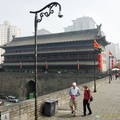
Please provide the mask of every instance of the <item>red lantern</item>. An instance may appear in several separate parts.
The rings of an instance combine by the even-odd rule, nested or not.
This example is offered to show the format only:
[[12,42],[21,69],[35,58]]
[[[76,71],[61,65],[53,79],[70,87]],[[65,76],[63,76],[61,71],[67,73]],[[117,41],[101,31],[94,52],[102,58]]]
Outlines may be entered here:
[[102,67],[102,55],[100,54],[98,54],[98,68],[101,69]]
[[112,68],[114,68],[114,60],[112,58]]
[[120,63],[118,63],[118,67],[120,70]]
[[100,54],[98,54],[98,59],[102,59],[102,55]]
[[98,64],[98,68],[102,69],[100,68],[102,68],[102,64]]
[[98,63],[102,63],[102,59],[98,59]]

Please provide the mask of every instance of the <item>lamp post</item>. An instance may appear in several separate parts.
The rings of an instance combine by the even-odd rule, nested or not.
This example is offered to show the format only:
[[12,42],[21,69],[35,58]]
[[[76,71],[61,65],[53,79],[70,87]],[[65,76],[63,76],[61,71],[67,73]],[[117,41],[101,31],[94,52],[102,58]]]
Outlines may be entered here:
[[94,48],[94,92],[97,92],[96,87],[96,74],[95,70],[96,72],[95,65],[96,65],[95,62],[95,56],[97,51],[98,53],[102,51],[102,49],[100,48]]
[[95,76],[96,78],[95,73],[95,47],[94,49],[94,92],[96,92],[96,79]]
[[110,55],[109,57],[109,84],[110,82]]
[[1,110],[0,112],[0,120],[1,120]]
[[[42,21],[42,19],[44,16],[49,17],[51,13],[52,15],[54,12],[54,10],[52,9],[55,5],[55,7],[59,6],[59,10],[58,17],[60,17],[60,18],[64,16],[61,14],[61,5],[60,4],[56,2],[53,2],[47,5],[41,9],[37,11],[31,11],[29,12],[35,14],[34,26],[35,34],[35,120],[37,120],[38,119],[37,114],[37,95],[38,97],[37,92],[37,31],[38,23]],[[50,10],[47,12],[41,12],[46,9],[47,8]],[[38,13],[39,15],[40,18],[38,20]]]
[[110,66],[110,58],[112,58],[112,59],[116,57],[112,56],[109,55],[109,83],[111,83],[112,77],[111,79],[112,75],[111,77]]

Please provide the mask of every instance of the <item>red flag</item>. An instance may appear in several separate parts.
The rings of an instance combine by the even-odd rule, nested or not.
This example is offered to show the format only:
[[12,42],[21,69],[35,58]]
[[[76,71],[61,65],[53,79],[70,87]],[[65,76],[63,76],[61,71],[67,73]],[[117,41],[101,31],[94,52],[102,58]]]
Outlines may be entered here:
[[22,64],[20,60],[20,69],[22,69]]
[[101,46],[96,42],[98,41],[94,40],[94,47],[101,48]]
[[109,55],[113,55],[112,54],[109,50]]
[[46,69],[48,69],[48,64],[46,59]]

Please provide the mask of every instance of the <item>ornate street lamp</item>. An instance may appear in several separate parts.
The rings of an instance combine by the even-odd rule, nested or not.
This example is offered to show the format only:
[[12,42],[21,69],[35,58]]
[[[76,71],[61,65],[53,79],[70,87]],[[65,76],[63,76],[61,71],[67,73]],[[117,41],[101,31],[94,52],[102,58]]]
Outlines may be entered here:
[[[38,97],[37,92],[37,31],[38,23],[42,21],[42,19],[44,16],[49,17],[51,13],[52,15],[54,12],[54,10],[52,9],[55,5],[55,7],[59,6],[59,10],[58,17],[60,17],[60,18],[64,16],[61,14],[61,5],[60,4],[56,2],[53,2],[47,5],[41,9],[37,11],[31,11],[29,12],[35,14],[34,26],[35,30],[35,120],[37,120],[38,116],[37,118],[37,95]],[[47,12],[41,12],[46,9],[47,8],[50,10]],[[38,18],[38,13],[39,15],[40,18]]]

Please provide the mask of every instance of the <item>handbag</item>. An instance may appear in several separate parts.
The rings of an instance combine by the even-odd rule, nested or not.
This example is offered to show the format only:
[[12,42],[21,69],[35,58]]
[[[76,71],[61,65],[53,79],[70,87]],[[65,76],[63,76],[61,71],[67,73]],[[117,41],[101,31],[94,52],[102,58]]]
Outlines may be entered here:
[[91,96],[90,101],[93,101],[93,96]]
[[74,99],[77,97],[75,95],[71,95],[71,98]]
[[91,95],[90,101],[93,101],[93,96]]

